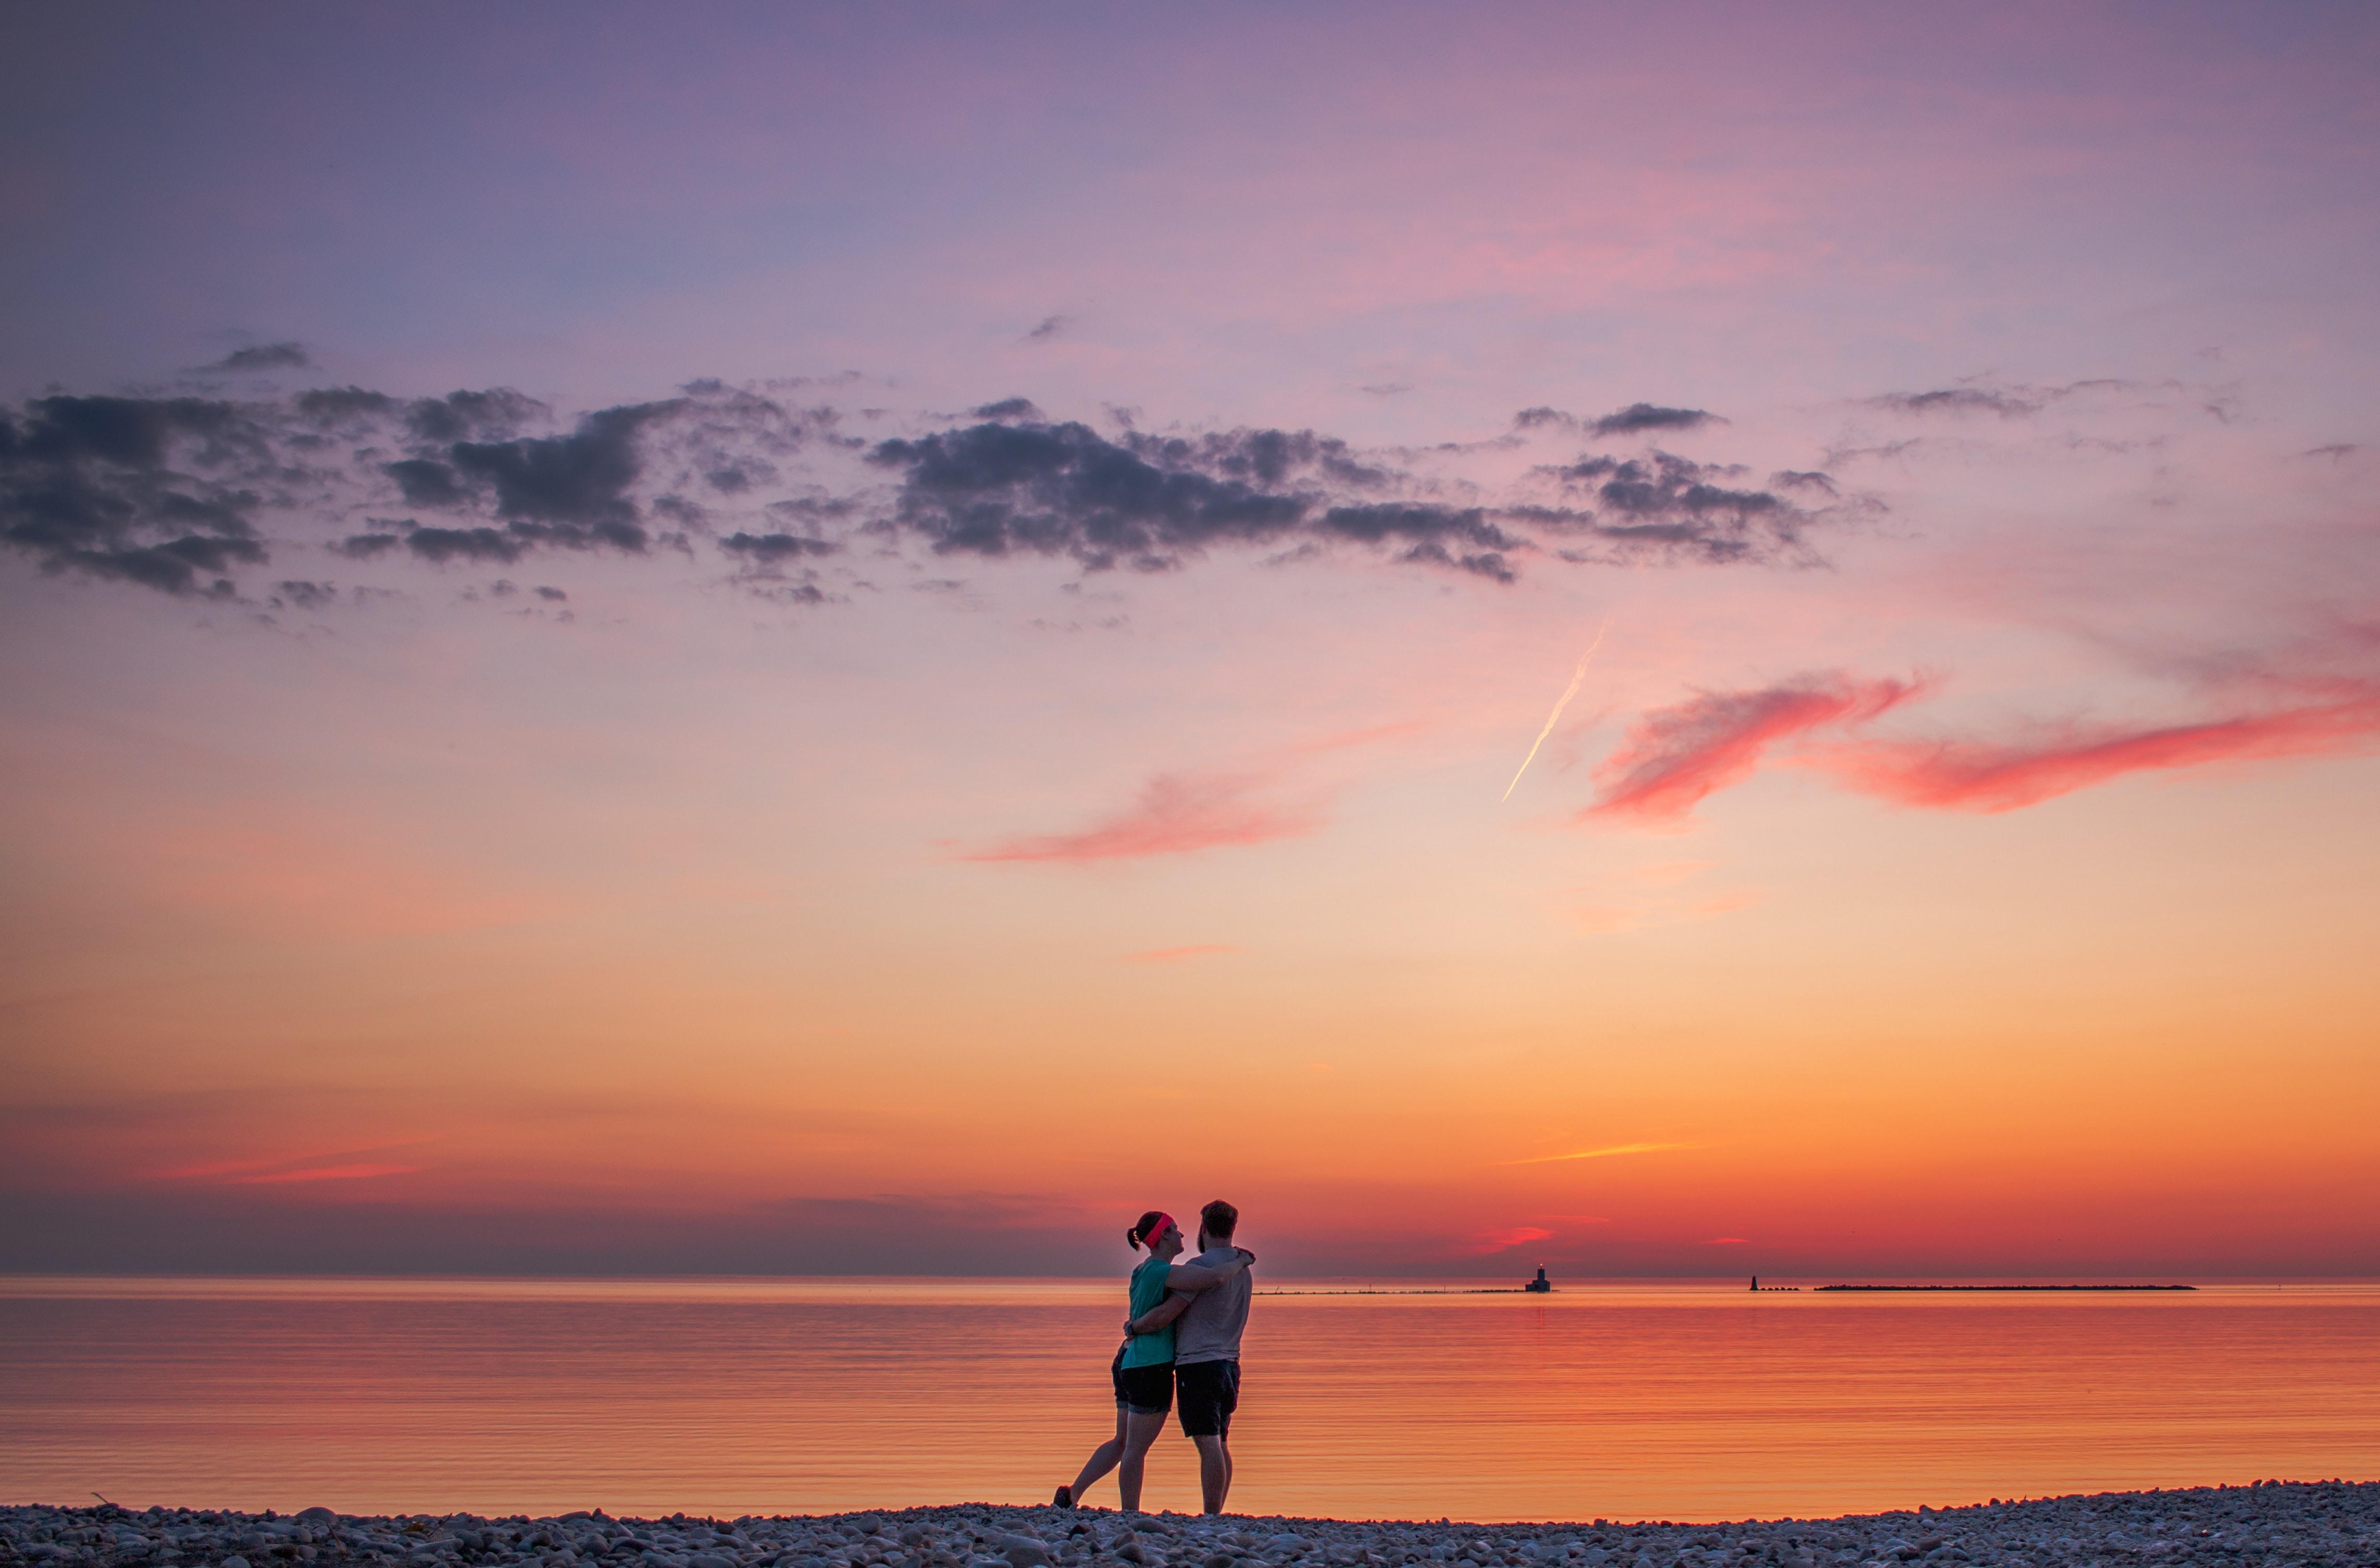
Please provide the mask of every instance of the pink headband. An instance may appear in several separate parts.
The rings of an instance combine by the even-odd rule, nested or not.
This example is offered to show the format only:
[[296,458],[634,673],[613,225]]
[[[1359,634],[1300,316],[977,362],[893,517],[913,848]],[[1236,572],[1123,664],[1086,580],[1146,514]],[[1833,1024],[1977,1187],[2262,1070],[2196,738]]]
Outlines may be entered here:
[[1170,1215],[1161,1212],[1141,1237],[1141,1244],[1153,1252],[1153,1242],[1170,1227],[1176,1223]]

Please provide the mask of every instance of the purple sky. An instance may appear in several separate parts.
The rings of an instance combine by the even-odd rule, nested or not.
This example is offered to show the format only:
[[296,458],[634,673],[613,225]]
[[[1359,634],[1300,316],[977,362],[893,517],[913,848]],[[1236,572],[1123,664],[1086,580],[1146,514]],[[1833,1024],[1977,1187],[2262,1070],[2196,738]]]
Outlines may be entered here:
[[[1503,1269],[1518,1252],[1608,1271],[2100,1268],[2334,1271],[2369,1266],[2372,1097],[2380,674],[2373,409],[2380,407],[2380,21],[2369,6],[674,7],[20,6],[0,21],[0,701],[10,1244],[29,1266],[745,1267],[1104,1267],[1108,1211],[1241,1194],[1293,1270]],[[1212,1141],[1151,1143],[1221,1085],[1239,1109]]]

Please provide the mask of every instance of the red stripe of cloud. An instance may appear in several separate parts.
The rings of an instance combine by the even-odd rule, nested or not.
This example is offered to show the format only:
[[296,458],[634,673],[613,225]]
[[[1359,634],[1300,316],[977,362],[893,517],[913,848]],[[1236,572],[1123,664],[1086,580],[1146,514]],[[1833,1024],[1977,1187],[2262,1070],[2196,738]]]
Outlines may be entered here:
[[342,1170],[411,1171],[418,1167],[364,1166],[358,1163],[362,1158],[427,1146],[437,1139],[410,1139],[393,1144],[382,1144],[346,1149],[314,1151],[233,1161],[204,1161],[155,1170],[147,1173],[152,1179],[176,1181],[216,1181],[236,1185],[292,1179],[282,1173],[301,1168]]
[[1133,807],[1103,822],[1073,833],[1019,836],[955,858],[984,863],[1051,862],[1081,863],[1184,854],[1213,847],[1245,845],[1308,835],[1321,826],[1320,813],[1309,808],[1278,806],[1250,798],[1264,781],[1247,776],[1161,775],[1151,780]]
[[1483,1256],[1505,1250],[1526,1243],[1549,1239],[1554,1232],[1539,1227],[1524,1226],[1481,1233],[1474,1235],[1458,1250],[1462,1256]]
[[2191,724],[2089,734],[2068,732],[2031,746],[1950,742],[1937,743],[1877,742],[1844,746],[1830,752],[1825,765],[1848,786],[1908,806],[1986,812],[2009,811],[2135,772],[2180,769],[2216,762],[2346,752],[2368,748],[2380,735],[2380,696]]
[[243,1176],[233,1178],[233,1185],[270,1185],[363,1179],[416,1173],[420,1167],[389,1164],[350,1164]]
[[1702,693],[1679,705],[1647,711],[1631,726],[1621,744],[1595,772],[1601,796],[1582,816],[1622,817],[1655,822],[1678,820],[1709,794],[1749,776],[1769,746],[1822,726],[1868,722],[1922,690],[1922,683],[1887,679],[1861,682],[1839,673],[1810,675],[1777,686],[1750,691]]

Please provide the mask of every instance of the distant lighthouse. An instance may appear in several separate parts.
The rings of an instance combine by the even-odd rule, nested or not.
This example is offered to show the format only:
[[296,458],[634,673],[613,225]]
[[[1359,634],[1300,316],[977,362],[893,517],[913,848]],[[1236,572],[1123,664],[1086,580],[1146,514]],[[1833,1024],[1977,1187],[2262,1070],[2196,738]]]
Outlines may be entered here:
[[1547,1277],[1546,1269],[1540,1265],[1536,1270],[1535,1279],[1524,1283],[1525,1292],[1540,1294],[1550,1293],[1552,1288]]

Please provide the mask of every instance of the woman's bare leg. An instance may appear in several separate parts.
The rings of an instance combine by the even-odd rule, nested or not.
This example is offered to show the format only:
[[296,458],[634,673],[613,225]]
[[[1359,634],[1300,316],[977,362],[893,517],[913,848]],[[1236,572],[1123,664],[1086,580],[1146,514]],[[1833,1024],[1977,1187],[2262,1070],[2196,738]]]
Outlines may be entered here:
[[1164,1429],[1167,1418],[1167,1412],[1127,1411],[1123,1427],[1123,1449],[1118,1476],[1122,1508],[1128,1512],[1139,1512],[1146,1454]]
[[1117,1466],[1124,1454],[1128,1407],[1120,1402],[1116,1407],[1116,1435],[1099,1446],[1087,1460],[1070,1489],[1070,1498],[1077,1505],[1081,1504],[1086,1490]]

